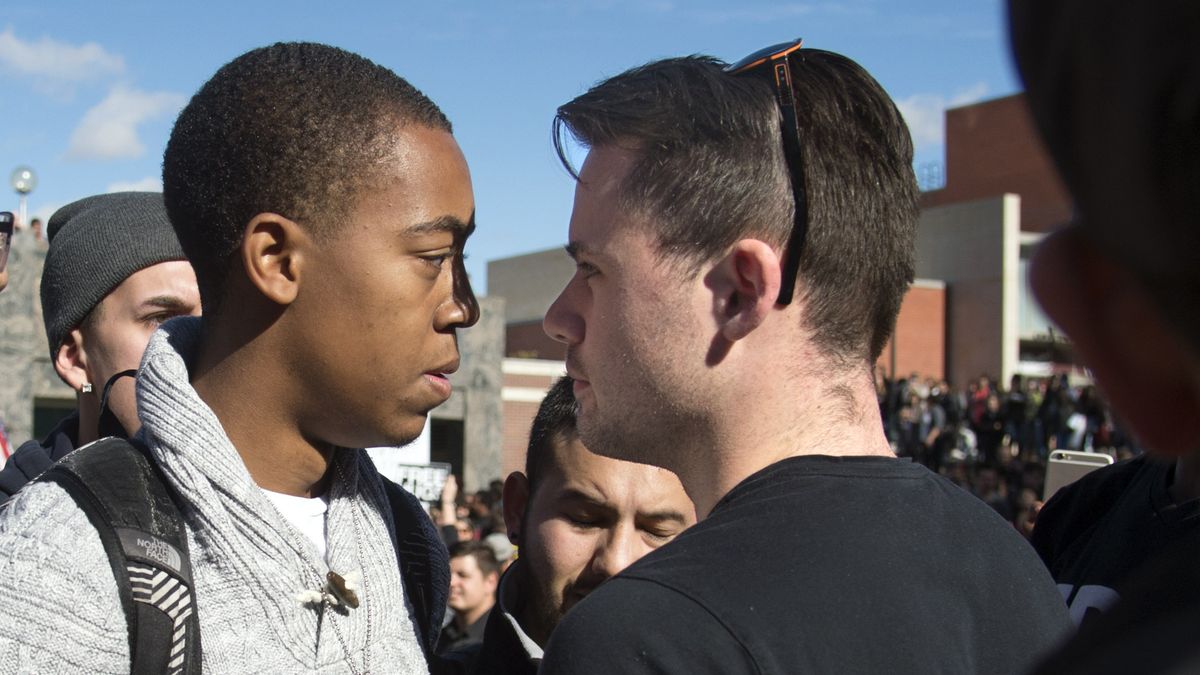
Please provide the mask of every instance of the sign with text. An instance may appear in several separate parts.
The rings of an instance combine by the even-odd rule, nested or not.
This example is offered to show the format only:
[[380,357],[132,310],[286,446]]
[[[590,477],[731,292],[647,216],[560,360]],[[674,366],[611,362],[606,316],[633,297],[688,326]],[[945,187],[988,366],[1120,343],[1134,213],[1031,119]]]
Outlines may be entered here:
[[384,474],[390,479],[415,496],[427,507],[440,501],[441,492],[451,471],[451,464],[440,462],[433,462],[425,465],[393,465],[389,467],[392,471]]

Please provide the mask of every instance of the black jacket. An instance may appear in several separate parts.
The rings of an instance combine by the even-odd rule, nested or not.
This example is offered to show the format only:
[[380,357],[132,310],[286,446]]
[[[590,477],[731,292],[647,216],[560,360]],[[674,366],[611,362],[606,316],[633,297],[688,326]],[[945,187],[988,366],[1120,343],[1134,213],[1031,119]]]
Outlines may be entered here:
[[79,423],[78,412],[75,411],[62,420],[48,435],[43,441],[30,440],[22,444],[10,457],[0,472],[0,503],[5,502],[25,485],[75,449],[78,444],[78,431]]

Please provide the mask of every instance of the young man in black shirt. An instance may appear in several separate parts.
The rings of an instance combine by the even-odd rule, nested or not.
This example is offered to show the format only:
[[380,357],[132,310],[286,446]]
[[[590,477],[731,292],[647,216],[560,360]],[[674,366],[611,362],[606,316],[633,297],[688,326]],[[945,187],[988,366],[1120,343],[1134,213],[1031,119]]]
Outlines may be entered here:
[[477,541],[460,541],[449,548],[451,578],[447,605],[452,612],[449,622],[443,627],[436,650],[439,654],[481,644],[490,613],[495,603],[495,596],[500,574],[499,565],[491,549],[487,544]]
[[732,68],[704,56],[665,60],[621,73],[560,108],[556,124],[591,149],[579,173],[568,247],[578,271],[545,316],[546,332],[567,344],[582,441],[599,454],[671,468],[694,500],[701,522],[601,586],[563,619],[547,647],[542,673],[1015,672],[1059,640],[1070,624],[1051,579],[1021,536],[984,504],[919,465],[895,458],[884,435],[871,370],[893,328],[898,308],[913,274],[917,195],[909,134],[894,104],[863,69],[845,57],[792,44],[772,48]]

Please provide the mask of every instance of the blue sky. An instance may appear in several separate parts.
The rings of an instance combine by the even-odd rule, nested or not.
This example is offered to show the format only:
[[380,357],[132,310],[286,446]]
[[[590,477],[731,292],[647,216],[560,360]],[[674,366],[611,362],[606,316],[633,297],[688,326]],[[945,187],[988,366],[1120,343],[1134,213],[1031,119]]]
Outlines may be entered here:
[[1009,94],[1019,89],[1006,45],[1003,3],[997,0],[833,0],[829,2],[789,2],[682,0],[533,0],[436,2],[238,2],[174,3],[158,1],[58,2],[51,0],[6,0],[0,8],[0,113],[0,209],[16,210],[16,196],[7,186],[8,174],[19,164],[35,168],[40,184],[29,200],[30,215],[48,216],[55,208],[85,195],[118,189],[160,189],[161,154],[177,111],[217,68],[248,49],[282,40],[317,40],[358,52],[392,69],[428,94],[449,116],[473,172],[479,230],[468,246],[468,268],[479,290],[484,290],[486,260],[560,245],[564,242],[574,186],[557,162],[549,138],[554,108],[603,78],[656,58],[703,52],[731,61],[761,47],[801,35],[808,46],[838,51],[862,63],[898,102],[915,137],[918,166],[942,160],[942,111],[946,107]]

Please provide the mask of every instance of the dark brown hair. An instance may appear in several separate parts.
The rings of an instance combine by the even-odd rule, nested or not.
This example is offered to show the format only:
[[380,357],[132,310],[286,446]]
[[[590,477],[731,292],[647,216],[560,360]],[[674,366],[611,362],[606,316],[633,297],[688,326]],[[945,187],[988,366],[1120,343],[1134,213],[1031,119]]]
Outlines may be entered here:
[[[770,84],[751,76],[734,76],[724,72],[722,63],[710,57],[695,56],[653,62],[605,80],[559,109],[555,122],[555,144],[563,164],[576,175],[566,155],[565,131],[587,147],[618,145],[635,151],[639,156],[620,188],[620,208],[650,217],[665,260],[685,263],[690,272],[725,253],[739,238],[755,237],[782,248],[792,227],[793,200],[783,154],[778,111]],[[822,50],[802,49],[792,55],[807,201],[807,227],[797,292],[805,303],[805,324],[819,346],[838,363],[849,366],[866,361],[874,363],[892,331],[901,301],[913,277],[918,192],[912,168],[912,144],[908,130],[893,102],[867,72],[846,57]]]

